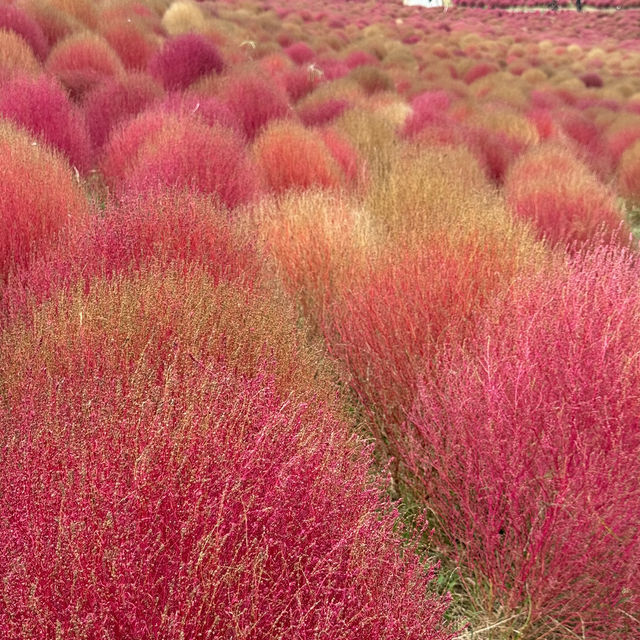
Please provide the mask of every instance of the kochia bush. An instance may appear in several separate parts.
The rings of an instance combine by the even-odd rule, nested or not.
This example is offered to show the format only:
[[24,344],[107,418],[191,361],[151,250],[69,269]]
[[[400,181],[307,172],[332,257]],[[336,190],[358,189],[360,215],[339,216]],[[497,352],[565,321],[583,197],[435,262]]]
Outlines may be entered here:
[[326,314],[325,331],[330,351],[347,367],[351,386],[380,427],[390,450],[394,450],[399,427],[405,419],[415,396],[418,375],[431,365],[440,345],[464,340],[474,332],[475,322],[492,297],[504,288],[519,270],[534,262],[533,249],[526,236],[514,230],[511,234],[486,233],[462,239],[443,232],[434,232],[426,243],[405,247],[397,242],[341,278],[335,285],[334,304]]
[[293,114],[285,91],[272,81],[260,75],[246,73],[232,76],[228,78],[221,92],[221,96],[228,104],[233,113],[237,116],[244,133],[249,140],[254,139],[269,122],[273,120],[289,118]]
[[48,247],[55,245],[64,246],[66,232],[87,222],[88,204],[81,189],[76,185],[70,168],[62,157],[35,140],[28,134],[5,122],[0,122],[0,286],[4,282],[9,272],[33,259],[34,255]]
[[48,53],[49,45],[45,35],[38,23],[20,8],[15,5],[3,3],[0,7],[0,29],[5,29],[14,32],[25,40],[39,60],[43,61]]
[[87,94],[84,104],[89,129],[93,143],[99,148],[107,141],[113,129],[120,123],[132,118],[160,98],[163,93],[161,87],[145,74],[130,74],[117,78],[109,79]]
[[[427,593],[432,574],[396,537],[397,517],[369,480],[368,453],[339,419],[318,355],[294,329],[295,315],[283,304],[233,286],[216,286],[199,269],[188,274],[152,270],[140,276],[96,283],[88,295],[77,289],[61,301],[34,310],[33,327],[14,326],[0,337],[0,382],[10,410],[0,412],[4,446],[0,482],[0,558],[1,586],[0,631],[5,637],[47,640],[55,635],[100,638],[106,633],[145,640],[211,636],[264,639],[326,636],[337,639],[444,640],[452,637],[441,625],[446,602]],[[24,358],[11,358],[18,348]]]
[[0,83],[3,83],[14,75],[20,75],[25,74],[35,76],[40,72],[41,66],[38,60],[29,46],[24,39],[13,31],[0,28]]
[[566,263],[520,279],[494,306],[463,346],[454,345],[441,351],[437,376],[424,378],[399,455],[406,469],[406,481],[437,519],[440,541],[467,572],[469,593],[481,608],[519,617],[511,626],[532,638],[557,633],[600,639],[638,637],[635,616],[640,605],[640,579],[636,569],[640,560],[640,493],[640,440],[637,420],[640,409],[637,317],[640,312],[640,274],[636,257],[622,249],[600,248],[593,253],[578,253]]
[[149,61],[148,67],[152,75],[162,82],[167,90],[184,89],[203,76],[212,73],[220,73],[224,67],[224,61],[216,46],[203,36],[196,34],[185,34],[167,40],[164,45]]
[[30,77],[16,77],[5,85],[0,93],[0,116],[12,121],[32,133],[34,137],[63,153],[79,171],[84,172],[91,168],[92,154],[92,147],[83,113],[69,100],[67,94],[57,81],[46,76],[31,79]]
[[629,232],[624,230],[622,218],[616,206],[614,194],[591,173],[588,168],[567,149],[553,145],[543,145],[529,150],[513,166],[505,179],[505,191],[507,203],[517,215],[532,222],[540,237],[546,238],[551,244],[575,244],[579,246],[595,241],[603,236],[609,240],[616,240],[622,243],[628,242]]
[[262,170],[267,186],[277,194],[290,189],[305,189],[313,186],[324,187],[338,187],[342,181],[341,171],[330,153],[321,136],[316,132],[308,130],[300,124],[284,122],[276,122],[265,130],[254,144],[254,151],[258,164]]
[[210,127],[199,120],[183,117],[169,121],[168,126],[163,126],[145,140],[139,148],[136,160],[121,186],[119,194],[137,194],[162,190],[168,187],[190,189],[200,193],[216,196],[225,207],[231,208],[253,201],[262,187],[253,162],[247,154],[243,140],[232,130],[219,126]]
[[148,33],[135,23],[124,20],[115,20],[100,25],[99,32],[107,41],[118,55],[127,69],[141,71],[147,68],[147,64],[157,48],[156,43]]
[[142,270],[152,263],[177,270],[196,264],[206,271],[213,283],[240,280],[249,287],[257,280],[260,269],[254,243],[246,233],[241,233],[236,222],[209,198],[184,192],[169,192],[126,198],[117,203],[108,202],[102,215],[92,217],[89,225],[73,236],[67,244],[56,246],[34,258],[28,267],[13,274],[0,294],[0,319],[7,322],[28,310],[29,304],[42,302],[82,282],[87,286],[98,276],[109,278]]
[[121,61],[105,39],[92,32],[81,32],[68,37],[57,43],[51,51],[46,63],[47,72],[57,77],[70,92],[73,98],[80,99],[84,96],[86,92],[101,82],[122,73],[124,69]]

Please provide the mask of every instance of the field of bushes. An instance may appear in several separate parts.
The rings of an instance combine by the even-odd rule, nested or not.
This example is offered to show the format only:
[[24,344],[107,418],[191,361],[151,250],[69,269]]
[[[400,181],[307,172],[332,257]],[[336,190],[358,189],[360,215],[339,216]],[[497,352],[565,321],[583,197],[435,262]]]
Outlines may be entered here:
[[640,258],[640,11],[630,8],[609,12],[509,12],[458,5],[427,10],[389,1],[293,0],[0,0],[0,638],[8,640],[463,640],[637,640],[640,636]]

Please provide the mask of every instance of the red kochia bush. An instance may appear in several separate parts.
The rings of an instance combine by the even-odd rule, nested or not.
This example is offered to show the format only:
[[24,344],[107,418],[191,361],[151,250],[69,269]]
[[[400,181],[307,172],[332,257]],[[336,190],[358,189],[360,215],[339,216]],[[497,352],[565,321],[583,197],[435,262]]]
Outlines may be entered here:
[[286,94],[277,84],[260,75],[245,74],[231,76],[222,90],[221,96],[228,104],[232,111],[237,117],[247,138],[251,140],[272,120],[288,118],[293,113]]
[[41,61],[45,59],[49,50],[49,45],[43,31],[37,22],[20,8],[12,4],[4,3],[0,5],[0,29],[4,29],[13,31],[24,39],[31,48],[38,59]]
[[46,62],[46,68],[47,72],[57,77],[70,92],[73,98],[81,99],[86,92],[101,82],[123,72],[123,66],[117,55],[104,39],[92,32],[80,32],[61,41],[53,48]]
[[5,85],[0,93],[0,116],[13,121],[30,132],[39,139],[63,153],[73,165],[83,172],[91,167],[92,148],[85,119],[77,107],[71,103],[66,93],[57,81],[44,75],[36,78],[24,77],[16,77]]
[[210,126],[219,125],[232,129],[241,135],[242,131],[237,118],[225,102],[214,96],[200,95],[189,92],[181,93],[175,92],[168,95],[161,104],[161,108],[170,113],[174,113],[184,115],[190,115],[200,119]]
[[126,69],[142,71],[147,68],[148,61],[156,50],[157,46],[151,36],[143,31],[142,27],[135,22],[118,19],[99,26],[99,32],[108,42],[121,59]]
[[32,19],[36,21],[44,34],[47,42],[48,48],[54,46],[56,43],[80,28],[79,23],[70,15],[59,9],[51,2],[47,0],[24,0],[20,3],[24,10]]
[[4,282],[9,272],[18,266],[27,264],[37,252],[55,244],[63,246],[67,231],[86,222],[88,214],[88,205],[83,193],[74,183],[71,170],[62,157],[46,148],[25,132],[19,130],[9,123],[0,122],[0,286]]
[[603,238],[623,243],[628,242],[629,233],[622,225],[622,218],[617,209],[613,192],[598,180],[583,163],[564,147],[549,145],[541,145],[526,152],[512,167],[505,180],[505,191],[507,202],[516,214],[533,222],[540,237],[544,237],[552,244],[561,243],[583,245]]
[[333,99],[329,98],[320,102],[312,102],[303,106],[299,110],[299,116],[304,125],[309,126],[321,126],[329,123],[342,115],[346,109],[348,109],[350,105],[348,101],[343,99]]
[[284,70],[280,75],[280,81],[283,85],[290,99],[295,103],[313,91],[323,79],[318,73],[308,67],[292,67],[294,68]]
[[301,124],[282,122],[269,126],[256,141],[254,147],[254,153],[269,188],[277,194],[292,188],[305,189],[313,186],[324,187],[338,187],[342,182],[340,170],[320,135],[316,132],[305,129]]
[[59,304],[36,308],[32,328],[17,325],[0,338],[0,378],[9,411],[0,412],[4,456],[0,472],[0,596],[0,632],[5,638],[37,640],[78,635],[91,640],[107,635],[143,640],[193,638],[300,638],[445,640],[452,637],[441,627],[445,602],[426,593],[434,571],[425,570],[417,556],[404,550],[393,532],[398,519],[368,480],[368,453],[335,416],[329,392],[311,386],[318,365],[293,330],[296,315],[267,299],[230,286],[217,286],[198,270],[189,274],[155,270],[139,277],[95,284],[90,294],[76,290]]
[[403,134],[408,137],[413,137],[420,133],[424,128],[430,125],[443,125],[446,123],[451,126],[447,121],[447,112],[451,104],[451,97],[449,93],[443,90],[435,90],[422,93],[413,98],[411,103],[412,113],[406,120],[403,130]]
[[348,184],[353,184],[366,179],[366,169],[353,146],[341,135],[334,129],[329,128],[321,131],[322,139],[333,157],[340,167]]
[[121,186],[119,193],[134,194],[162,190],[168,187],[187,188],[201,193],[215,195],[225,207],[232,208],[253,200],[260,190],[260,184],[255,167],[248,156],[242,139],[233,131],[220,126],[209,127],[198,119],[183,117],[161,128],[140,146],[136,160]]
[[169,123],[177,123],[179,118],[170,116],[157,109],[142,113],[133,119],[124,123],[114,131],[105,147],[101,164],[101,171],[109,187],[116,189],[120,188],[130,170],[135,166],[140,150],[145,143],[150,140]]
[[90,133],[93,142],[99,149],[107,140],[111,132],[116,125],[131,118],[139,113],[159,98],[163,93],[161,88],[150,78],[143,74],[132,74],[110,79],[97,87],[86,96],[84,106]]
[[400,453],[410,483],[438,519],[442,543],[455,551],[456,562],[470,570],[475,596],[484,598],[483,605],[501,611],[502,617],[519,612],[528,621],[530,637],[545,637],[554,630],[563,637],[586,637],[604,640],[637,638],[637,614],[640,604],[640,492],[640,433],[637,426],[640,409],[640,363],[638,359],[640,296],[640,272],[636,257],[620,249],[603,249],[573,256],[566,264],[516,282],[509,294],[499,301],[463,347],[444,350],[439,361],[439,376],[424,380],[412,416],[413,425]]
[[7,320],[23,313],[28,307],[29,301],[41,302],[81,280],[88,284],[94,277],[103,276],[109,278],[123,273],[142,270],[150,263],[158,263],[162,266],[200,264],[213,282],[241,279],[247,285],[256,280],[260,269],[254,245],[245,234],[239,234],[234,221],[208,198],[184,192],[170,192],[126,199],[118,203],[108,203],[101,216],[93,217],[89,226],[80,233],[75,234],[68,246],[56,246],[32,261],[28,268],[20,271],[10,278],[0,294],[0,316],[4,315]]
[[162,48],[150,59],[148,67],[151,74],[164,83],[165,88],[169,90],[184,89],[203,76],[212,73],[220,73],[224,67],[224,60],[215,45],[202,35],[190,33],[167,40]]
[[298,65],[309,63],[315,58],[315,52],[309,45],[303,42],[296,42],[285,49],[285,53]]
[[490,296],[501,289],[519,266],[518,245],[512,238],[470,238],[455,241],[442,232],[435,232],[423,246],[389,249],[337,284],[338,293],[333,307],[327,316],[325,330],[331,352],[348,367],[351,385],[369,412],[386,425],[389,446],[393,451],[396,426],[404,420],[415,396],[417,376],[434,356],[438,346],[444,341],[461,340],[473,329],[475,318]]

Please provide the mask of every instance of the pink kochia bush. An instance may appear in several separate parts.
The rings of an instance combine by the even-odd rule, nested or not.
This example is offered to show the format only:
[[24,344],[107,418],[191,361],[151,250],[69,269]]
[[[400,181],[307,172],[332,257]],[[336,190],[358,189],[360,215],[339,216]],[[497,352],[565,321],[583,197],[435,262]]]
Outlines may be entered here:
[[118,191],[119,194],[139,194],[171,188],[186,188],[197,192],[216,196],[228,209],[250,202],[258,195],[261,187],[255,166],[247,154],[243,140],[233,131],[221,126],[209,127],[197,118],[169,116],[161,127],[146,138],[138,148],[138,153]]
[[181,266],[199,264],[213,282],[240,280],[249,286],[258,278],[259,264],[254,245],[247,234],[240,234],[236,223],[209,198],[184,192],[165,192],[127,198],[117,203],[108,203],[102,215],[92,217],[89,225],[74,235],[67,244],[41,253],[28,267],[13,274],[0,294],[0,319],[6,322],[27,310],[31,302],[39,303],[81,281],[87,283],[99,276],[110,278],[122,273],[137,272],[152,263],[177,269]]
[[145,74],[130,74],[117,78],[109,79],[97,87],[85,97],[84,106],[89,129],[93,143],[99,148],[107,141],[113,129],[120,123],[132,118],[159,99],[163,93],[161,87]]
[[469,588],[484,608],[501,610],[503,616],[521,613],[520,622],[532,637],[544,637],[553,630],[564,637],[585,637],[604,640],[637,638],[637,615],[640,605],[640,430],[640,363],[638,359],[640,299],[640,270],[636,256],[618,248],[600,248],[592,253],[577,253],[565,263],[517,281],[507,295],[496,302],[486,319],[463,345],[442,350],[438,377],[426,377],[421,386],[400,457],[407,470],[407,480],[437,519],[441,543],[448,548],[476,585]]
[[200,269],[186,273],[152,269],[138,276],[95,282],[87,294],[79,287],[58,302],[33,309],[32,325],[15,324],[0,335],[0,382],[3,392],[0,431],[3,435],[3,456],[0,471],[0,598],[0,635],[11,639],[48,640],[54,637],[163,639],[198,638],[300,638],[445,640],[452,637],[441,625],[446,601],[427,593],[434,573],[396,538],[397,516],[369,479],[368,453],[337,416],[336,403],[319,370],[318,356],[294,329],[295,313],[261,294],[228,285],[216,285]]
[[422,93],[412,99],[411,106],[412,112],[406,121],[403,130],[403,134],[408,137],[414,137],[428,126],[439,125],[450,127],[447,118],[447,112],[451,105],[452,100],[448,92],[441,90],[435,90]]
[[315,52],[309,45],[303,42],[298,42],[291,45],[285,49],[285,53],[297,64],[300,65],[311,62],[315,57]]
[[220,73],[224,67],[224,60],[215,45],[201,35],[195,34],[185,34],[166,41],[164,45],[149,61],[149,70],[153,76],[162,82],[167,90],[184,89],[203,76],[212,73]]
[[45,75],[37,78],[23,77],[16,77],[5,85],[0,93],[0,116],[14,122],[31,133],[39,140],[62,152],[79,171],[84,172],[91,168],[92,147],[83,113],[69,100],[68,95],[56,80]]
[[577,158],[567,149],[553,145],[541,145],[525,153],[511,168],[505,180],[505,193],[508,204],[517,215],[532,222],[541,238],[545,238],[553,245],[560,243],[579,246],[601,239],[623,243],[629,242],[629,233],[616,206],[614,193],[608,188]]
[[24,39],[31,48],[33,52],[40,61],[45,59],[49,50],[49,45],[42,29],[37,22],[20,8],[13,4],[8,4],[3,2],[0,6],[0,29],[13,31]]
[[271,120],[284,119],[291,117],[292,111],[285,91],[274,82],[258,74],[238,74],[227,79],[226,83],[222,90],[221,96],[227,103],[240,122],[244,133],[249,140],[254,139]]

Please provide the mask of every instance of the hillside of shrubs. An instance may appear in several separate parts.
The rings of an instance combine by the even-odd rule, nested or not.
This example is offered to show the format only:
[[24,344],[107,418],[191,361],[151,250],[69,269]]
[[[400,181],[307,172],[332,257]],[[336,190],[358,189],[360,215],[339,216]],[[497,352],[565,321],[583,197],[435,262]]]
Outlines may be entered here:
[[389,1],[295,0],[0,0],[0,638],[11,640],[471,640],[637,640],[640,636],[640,258],[640,11],[618,1],[619,11],[506,11],[462,6],[424,9]]

